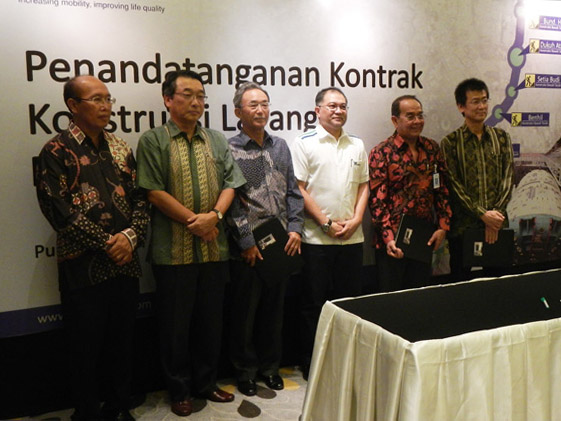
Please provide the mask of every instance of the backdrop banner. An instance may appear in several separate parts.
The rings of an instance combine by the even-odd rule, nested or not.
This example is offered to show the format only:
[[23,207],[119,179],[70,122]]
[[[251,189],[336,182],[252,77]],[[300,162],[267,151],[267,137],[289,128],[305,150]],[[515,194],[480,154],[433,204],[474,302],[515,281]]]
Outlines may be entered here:
[[[235,88],[248,79],[263,84],[270,95],[272,106],[268,131],[286,139],[289,144],[300,133],[315,126],[314,96],[322,87],[337,86],[347,94],[350,110],[345,130],[364,139],[367,152],[394,132],[390,117],[390,102],[399,95],[415,93],[422,102],[427,117],[423,134],[438,141],[464,123],[454,101],[453,89],[464,78],[479,77],[488,83],[491,100],[488,124],[509,130],[517,152],[517,188],[513,196],[511,222],[516,231],[518,262],[560,258],[561,196],[559,187],[561,55],[561,1],[481,0],[461,1],[349,0],[344,5],[334,0],[285,1],[229,0],[148,0],[122,1],[69,0],[5,0],[1,5],[0,28],[2,99],[0,103],[1,146],[0,167],[2,174],[0,212],[2,231],[0,249],[2,260],[0,307],[0,338],[48,330],[61,324],[55,253],[55,234],[39,211],[32,179],[32,159],[55,133],[66,128],[70,117],[62,98],[63,83],[76,74],[93,74],[106,83],[116,100],[108,130],[122,137],[135,148],[142,132],[163,123],[168,118],[161,96],[161,82],[169,70],[190,69],[201,73],[208,97],[201,123],[232,137],[238,129],[232,103]],[[154,284],[147,264],[142,282],[143,299],[139,309],[149,311]],[[365,264],[374,263],[370,242],[370,217],[365,215]],[[436,253],[436,273],[446,272],[446,251]]]

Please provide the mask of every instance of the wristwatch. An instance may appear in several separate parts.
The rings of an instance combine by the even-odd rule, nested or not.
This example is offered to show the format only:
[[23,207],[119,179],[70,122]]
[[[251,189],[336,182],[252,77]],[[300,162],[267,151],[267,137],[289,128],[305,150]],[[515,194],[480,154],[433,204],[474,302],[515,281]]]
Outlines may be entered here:
[[223,215],[218,209],[215,208],[211,210],[216,213],[217,216],[219,221],[221,221],[223,219]]
[[330,219],[327,220],[329,221],[321,225],[322,230],[324,233],[328,233],[330,229],[332,224],[332,220]]

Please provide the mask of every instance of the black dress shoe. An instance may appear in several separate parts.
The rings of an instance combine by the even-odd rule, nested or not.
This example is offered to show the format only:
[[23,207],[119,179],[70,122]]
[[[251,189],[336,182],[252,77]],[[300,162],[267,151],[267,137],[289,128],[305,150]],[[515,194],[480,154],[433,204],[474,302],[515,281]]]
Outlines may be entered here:
[[239,391],[243,394],[247,396],[252,396],[256,395],[257,391],[257,386],[255,380],[251,379],[247,380],[241,380],[237,382],[237,387]]
[[173,413],[178,416],[188,416],[192,413],[193,409],[192,407],[192,403],[190,399],[186,399],[184,400],[171,402],[170,408]]
[[261,375],[260,378],[264,381],[268,388],[275,390],[280,390],[284,389],[284,384],[283,380],[281,376],[277,374],[273,374],[275,375],[265,376]]
[[232,402],[234,399],[234,395],[218,388],[215,388],[215,389],[203,394],[202,393],[202,397],[213,402],[222,403]]

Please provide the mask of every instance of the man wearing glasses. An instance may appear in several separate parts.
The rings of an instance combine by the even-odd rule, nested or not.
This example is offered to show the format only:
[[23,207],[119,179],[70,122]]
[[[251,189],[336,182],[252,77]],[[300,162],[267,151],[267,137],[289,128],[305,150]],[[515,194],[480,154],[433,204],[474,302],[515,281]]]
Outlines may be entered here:
[[301,329],[303,350],[302,361],[303,375],[307,378],[317,324],[322,305],[329,299],[359,295],[361,291],[362,247],[363,240],[362,220],[368,197],[368,174],[367,157],[362,140],[345,132],[343,127],[347,119],[348,105],[346,97],[340,89],[331,87],[323,89],[315,96],[315,111],[320,124],[316,128],[297,137],[292,148],[295,175],[304,199],[306,213],[302,237],[302,253],[305,263],[302,282],[301,305],[302,318]]
[[[513,154],[510,136],[502,129],[485,125],[485,120],[488,113],[489,92],[485,82],[472,78],[459,83],[455,91],[455,98],[458,109],[464,118],[464,124],[442,140],[441,145],[448,167],[451,192],[451,203],[453,214],[449,239],[450,257],[450,267],[453,281],[469,280],[471,267],[463,268],[462,255],[462,235],[467,228],[485,228],[485,242],[493,243],[497,240],[499,229],[509,226],[506,208],[511,196],[513,185]],[[493,275],[493,272],[486,272],[485,275]]]
[[230,358],[236,370],[238,390],[249,397],[258,393],[255,381],[258,375],[270,389],[279,390],[284,389],[284,383],[279,374],[279,366],[282,354],[282,330],[284,299],[289,274],[277,269],[275,273],[259,272],[255,267],[256,261],[263,260],[253,233],[254,229],[271,220],[279,219],[288,236],[288,241],[282,245],[285,253],[291,256],[300,254],[300,249],[304,202],[295,179],[290,151],[284,139],[271,135],[265,130],[269,116],[269,95],[260,85],[253,82],[245,82],[237,89],[234,96],[235,113],[242,123],[241,132],[228,140],[234,157],[247,180],[247,184],[238,190],[230,211],[231,229],[242,259],[232,260],[232,286],[230,338]]
[[435,225],[434,231],[427,242],[435,251],[441,245],[449,228],[451,212],[448,202],[448,191],[446,187],[446,170],[444,160],[437,143],[431,139],[421,136],[424,125],[424,116],[421,102],[413,95],[404,95],[395,99],[391,106],[391,120],[396,130],[390,137],[373,148],[369,157],[370,181],[370,194],[369,205],[374,226],[374,244],[376,248],[376,263],[379,286],[381,291],[391,291],[428,285],[431,273],[431,263],[405,257],[402,249],[396,246],[397,232],[404,213]]
[[[112,106],[115,102],[105,85],[94,76],[77,76],[64,84],[64,100],[72,115],[68,129],[60,133],[46,144],[40,154],[36,168],[37,193],[41,210],[57,233],[57,255],[60,292],[65,329],[68,340],[71,390],[74,398],[75,411],[72,417],[74,421],[103,419],[110,420],[134,420],[129,411],[133,334],[139,290],[138,280],[141,270],[136,248],[143,241],[149,219],[145,195],[135,187],[136,167],[131,148],[121,139],[103,130],[110,121]],[[100,368],[106,369],[108,395],[101,411],[96,379]],[[107,350],[108,367],[100,367],[99,361],[103,345]]]
[[196,396],[216,402],[231,402],[235,396],[216,387],[217,368],[221,342],[224,286],[229,278],[228,263],[229,253],[222,220],[234,197],[234,189],[244,184],[245,180],[233,159],[225,137],[216,131],[202,127],[197,123],[203,113],[206,98],[201,76],[193,71],[173,71],[166,74],[162,89],[164,103],[170,115],[170,120],[164,125],[148,131],[141,136],[138,147],[138,185],[147,191],[148,199],[153,206],[152,231],[150,249],[150,258],[157,285],[157,300],[160,323],[160,344],[161,360],[170,398],[172,412],[180,416],[188,416],[192,411],[192,397]]

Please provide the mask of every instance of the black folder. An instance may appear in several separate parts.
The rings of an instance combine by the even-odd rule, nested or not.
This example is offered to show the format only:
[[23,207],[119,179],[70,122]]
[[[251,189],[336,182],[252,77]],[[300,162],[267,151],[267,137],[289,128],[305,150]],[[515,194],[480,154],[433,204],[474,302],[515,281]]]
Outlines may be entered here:
[[507,267],[513,265],[514,241],[514,230],[510,229],[501,229],[498,234],[498,239],[495,243],[491,244],[485,242],[485,229],[468,229],[464,232],[462,241],[463,253],[463,267]]
[[270,285],[287,278],[292,274],[300,270],[303,264],[303,258],[298,254],[291,256],[287,255],[284,249],[289,237],[287,232],[278,218],[273,218],[260,225],[252,231],[257,246],[264,260],[256,259],[255,268],[261,277]]
[[432,259],[433,246],[426,245],[435,231],[435,225],[425,220],[404,214],[401,219],[397,235],[396,246],[402,250],[405,257],[415,260],[431,264]]

